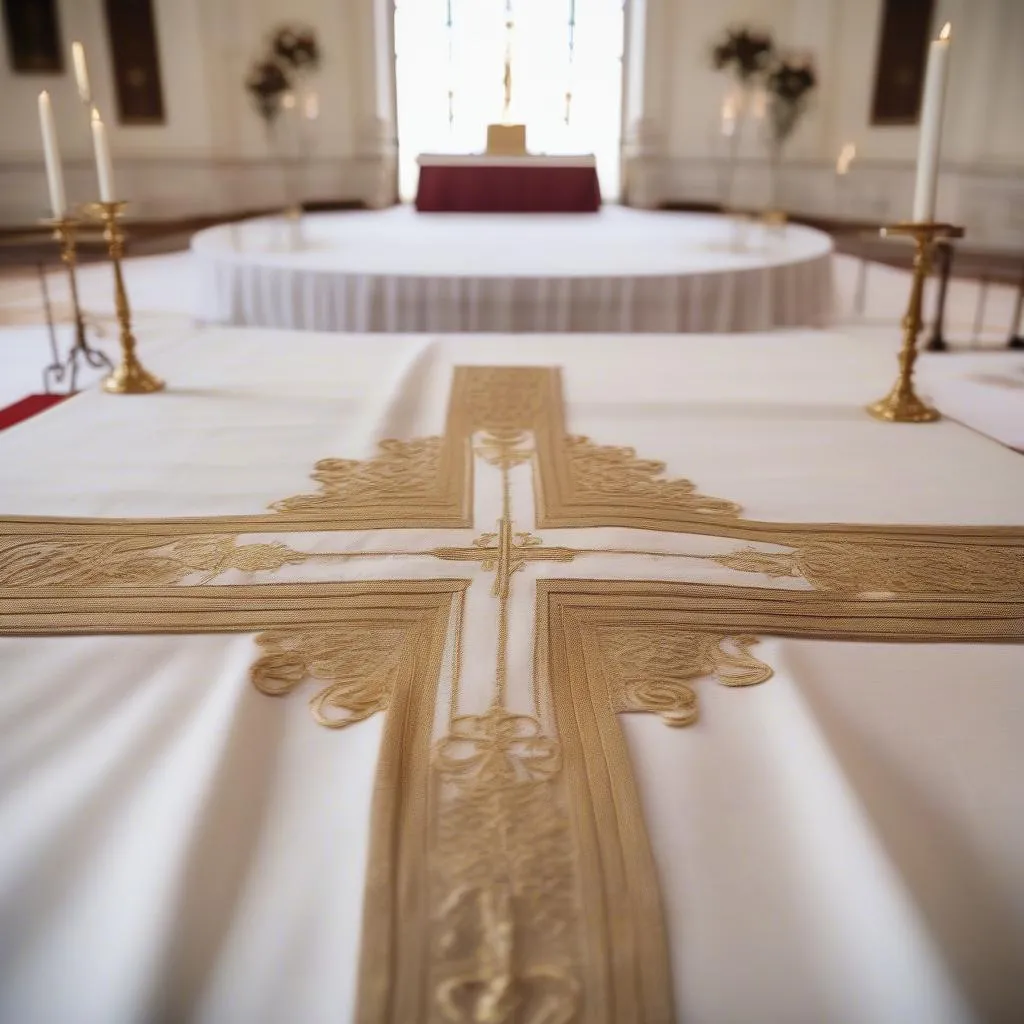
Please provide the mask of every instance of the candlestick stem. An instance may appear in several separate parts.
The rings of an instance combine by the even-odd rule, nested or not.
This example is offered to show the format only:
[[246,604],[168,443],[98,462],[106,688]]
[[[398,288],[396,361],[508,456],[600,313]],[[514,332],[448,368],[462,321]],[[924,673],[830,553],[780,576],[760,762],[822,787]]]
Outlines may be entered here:
[[119,326],[122,355],[120,364],[103,382],[103,389],[109,393],[126,394],[151,393],[164,389],[164,382],[150,373],[143,367],[136,354],[136,341],[131,328],[131,313],[124,282],[121,263],[124,250],[124,235],[119,222],[126,204],[120,201],[103,201],[90,204],[87,208],[89,216],[102,221],[115,281],[115,305]]
[[918,352],[918,338],[923,325],[922,311],[925,282],[930,271],[932,250],[936,239],[942,237],[962,237],[963,229],[951,225],[929,222],[908,222],[883,228],[883,234],[908,235],[913,238],[915,246],[911,290],[907,310],[902,320],[903,342],[899,356],[899,375],[891,391],[882,399],[868,406],[867,410],[874,418],[890,422],[930,423],[940,418],[940,413],[919,398],[913,388],[913,374]]

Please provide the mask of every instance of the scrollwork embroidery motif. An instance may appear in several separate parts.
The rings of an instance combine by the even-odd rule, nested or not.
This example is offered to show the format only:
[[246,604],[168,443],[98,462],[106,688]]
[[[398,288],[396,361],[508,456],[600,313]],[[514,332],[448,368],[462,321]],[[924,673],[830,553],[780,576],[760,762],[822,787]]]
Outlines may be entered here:
[[428,437],[407,441],[388,439],[378,442],[379,454],[368,460],[329,458],[318,461],[311,476],[320,486],[319,492],[290,497],[273,503],[270,508],[279,513],[324,512],[333,509],[346,509],[353,505],[387,504],[396,500],[413,501],[419,496],[429,500],[435,497],[435,488],[444,448],[444,438]]
[[51,536],[36,538],[14,535],[0,538],[0,586],[159,586],[177,584],[196,574],[200,583],[207,583],[229,569],[249,573],[280,570],[284,565],[302,563],[310,557],[280,542],[242,544],[232,535],[196,535],[177,538],[153,536],[75,537]]
[[266,631],[257,636],[257,643],[264,651],[251,668],[251,681],[261,692],[275,697],[290,693],[308,678],[327,683],[314,694],[308,704],[318,724],[337,729],[351,725],[387,708],[394,688],[394,677],[406,647],[406,635],[402,629],[370,628],[363,630],[324,629],[287,629]]
[[651,631],[638,628],[605,630],[600,641],[613,691],[613,703],[618,711],[640,711],[657,713],[668,726],[681,727],[692,724],[698,717],[697,695],[690,683],[702,677],[712,676],[725,686],[754,686],[771,678],[773,670],[750,653],[750,648],[758,642],[756,637],[745,635],[730,636],[716,632],[690,631]]
[[877,592],[902,594],[919,593],[1024,593],[1024,551],[1018,547],[990,545],[906,543],[900,544],[853,540],[817,540],[797,545],[791,552],[767,552],[746,548],[712,558],[719,564],[738,571],[765,574],[772,578],[802,578],[818,590],[855,594]]
[[589,496],[645,499],[668,503],[691,512],[713,515],[738,516],[741,509],[736,502],[699,494],[694,483],[685,479],[660,479],[666,468],[663,462],[638,457],[634,448],[597,445],[586,436],[571,435],[564,438],[565,452],[576,499],[585,501]]

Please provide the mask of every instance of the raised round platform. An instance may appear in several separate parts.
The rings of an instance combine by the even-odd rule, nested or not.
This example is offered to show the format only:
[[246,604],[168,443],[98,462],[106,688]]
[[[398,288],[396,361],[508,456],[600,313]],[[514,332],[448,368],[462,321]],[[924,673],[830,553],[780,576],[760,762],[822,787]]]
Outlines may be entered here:
[[729,332],[762,330],[780,326],[818,326],[827,321],[831,302],[831,238],[817,230],[795,225],[773,229],[713,215],[646,211],[610,206],[593,215],[423,214],[408,208],[304,216],[299,230],[281,218],[264,218],[200,231],[192,240],[200,282],[199,318],[208,322],[322,330],[392,332]]

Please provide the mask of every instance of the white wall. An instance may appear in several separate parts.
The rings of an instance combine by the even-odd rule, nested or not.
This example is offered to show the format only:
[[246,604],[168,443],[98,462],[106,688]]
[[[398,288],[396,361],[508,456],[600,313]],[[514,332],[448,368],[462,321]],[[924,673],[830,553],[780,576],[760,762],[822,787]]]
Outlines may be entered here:
[[[709,67],[709,47],[727,25],[751,24],[770,30],[778,44],[813,54],[820,81],[811,108],[787,147],[781,185],[784,206],[806,212],[893,220],[909,214],[918,133],[915,127],[874,127],[868,124],[883,0],[647,0],[647,23],[656,15],[657,31],[648,35],[644,113],[648,135],[663,140],[659,152],[648,151],[629,177],[641,180],[644,205],[667,201],[719,199],[725,145],[719,131],[721,102],[730,79]],[[1024,31],[1024,0],[937,0],[936,27],[950,19],[954,38],[944,140],[938,215],[967,225],[971,238],[1024,246]],[[764,144],[749,130],[743,146],[734,199],[754,205],[767,200],[768,178]],[[840,146],[851,140],[859,153],[848,179],[837,186],[833,169]]]
[[[77,37],[86,45],[96,97],[110,124],[119,185],[137,217],[171,217],[272,206],[283,202],[282,174],[241,83],[267,32],[286,20],[306,21],[317,29],[325,58],[316,83],[323,102],[300,185],[306,197],[388,202],[393,197],[394,131],[389,0],[155,0],[168,123],[154,127],[117,126],[101,0],[59,0],[64,46]],[[720,104],[728,80],[708,67],[710,44],[728,24],[755,23],[771,30],[778,43],[813,53],[821,80],[811,109],[787,149],[780,199],[792,210],[880,219],[901,218],[910,208],[917,129],[868,124],[882,0],[626,0],[630,7],[623,144],[629,195],[637,204],[718,199],[723,146],[719,131]],[[952,20],[954,39],[938,214],[967,226],[970,239],[1024,246],[1024,0],[938,0],[936,21]],[[0,223],[23,224],[47,213],[36,118],[36,94],[45,86],[53,95],[72,199],[91,199],[96,193],[85,114],[78,102],[72,76],[29,76],[10,73],[3,43],[0,47]],[[735,195],[752,206],[767,200],[767,178],[762,144],[751,135],[744,146]],[[839,147],[855,141],[859,157],[840,188],[832,171]]]
[[[102,0],[59,0],[62,37],[67,52],[73,38],[84,42],[95,100],[108,123],[119,192],[132,201],[131,214],[147,219],[272,206],[284,202],[283,174],[243,85],[249,64],[258,56],[268,33],[284,22],[304,22],[316,28],[325,59],[313,83],[320,95],[320,118],[308,134],[308,159],[297,184],[306,198],[380,200],[380,170],[389,139],[377,123],[372,0],[154,0],[167,123],[157,126],[118,126]],[[45,180],[42,173],[36,98],[42,87],[51,92],[64,161],[70,201],[95,199],[96,189],[86,112],[78,100],[68,54],[65,75],[16,75],[9,70],[5,40],[0,41],[0,224],[25,224],[47,214]]]

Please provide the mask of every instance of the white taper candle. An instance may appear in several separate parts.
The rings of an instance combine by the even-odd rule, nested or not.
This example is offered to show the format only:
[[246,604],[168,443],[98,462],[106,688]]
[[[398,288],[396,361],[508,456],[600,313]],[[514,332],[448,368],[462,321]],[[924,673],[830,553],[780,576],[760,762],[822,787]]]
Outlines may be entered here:
[[930,45],[926,74],[922,111],[912,220],[919,223],[933,220],[935,213],[942,126],[947,78],[951,25],[947,22],[938,37]]
[[848,174],[852,163],[856,155],[856,147],[854,143],[848,142],[843,145],[837,158],[836,167],[836,174],[842,176]]
[[48,92],[44,90],[39,94],[38,103],[46,172],[52,211],[55,219],[63,218],[66,211],[66,200],[61,162],[51,102]]
[[103,202],[114,202],[113,171],[110,153],[104,124],[97,109],[93,108],[91,118],[91,126],[100,197]]
[[739,104],[737,96],[733,92],[729,92],[723,99],[721,111],[721,132],[724,137],[732,137],[736,132],[738,110]]
[[83,43],[74,40],[71,47],[73,64],[77,87],[81,101],[86,104],[91,104],[92,97]]

